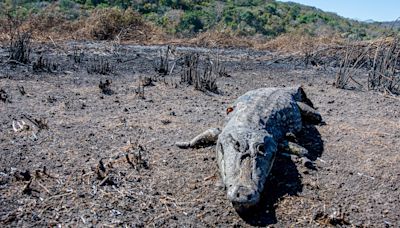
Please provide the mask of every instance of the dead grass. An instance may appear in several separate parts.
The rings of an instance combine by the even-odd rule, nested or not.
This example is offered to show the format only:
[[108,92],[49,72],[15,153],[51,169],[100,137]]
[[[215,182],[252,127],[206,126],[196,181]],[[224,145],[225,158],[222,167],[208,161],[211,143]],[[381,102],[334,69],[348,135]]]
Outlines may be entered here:
[[200,34],[194,38],[188,40],[187,42],[190,44],[199,46],[216,47],[255,47],[256,43],[256,40],[242,37],[235,35],[232,30],[231,32],[230,30],[224,31],[212,30],[214,31],[208,31]]
[[144,20],[140,14],[130,8],[124,10],[116,8],[98,9],[88,12],[88,16],[82,15],[76,20],[69,20],[62,12],[58,10],[56,4],[50,4],[44,11],[36,15],[31,15],[28,19],[21,21],[18,25],[2,19],[0,27],[0,41],[6,41],[10,38],[6,31],[9,26],[17,26],[23,29],[28,29],[32,30],[33,39],[37,41],[62,41],[74,39],[81,40],[117,40],[131,43],[152,44],[172,44],[176,43],[194,46],[219,47],[242,47],[266,50],[278,51],[284,53],[302,52],[306,55],[319,48],[329,45],[338,45],[343,43],[342,39],[338,36],[322,37],[314,37],[308,36],[298,33],[292,33],[284,35],[271,39],[264,37],[245,37],[237,35],[234,31],[227,29],[216,29],[209,31],[203,32],[192,38],[180,38],[166,34],[167,32]]
[[317,50],[317,49],[329,46],[337,46],[343,44],[343,39],[339,37],[335,36],[328,37],[324,36],[318,37],[313,37],[309,35],[300,34],[296,33],[290,33],[288,34],[282,35],[276,38],[260,44],[255,47],[258,49],[266,49],[274,51],[283,52],[287,53],[290,52],[308,52]]
[[[396,94],[400,94],[400,70],[399,59],[400,55],[399,36],[387,36],[377,40],[366,42],[361,42],[349,41],[339,49],[337,49],[336,55],[341,57],[341,63],[337,73],[334,85],[338,88],[344,89],[349,87],[350,82],[354,82],[357,86],[361,88],[365,86],[370,90],[380,91],[391,95]],[[354,76],[359,73],[360,69],[368,69],[368,79],[366,85],[362,84],[354,79]]]
[[145,23],[139,14],[131,9],[123,10],[115,8],[111,8],[107,9],[98,9],[94,10],[90,16],[86,21],[83,33],[86,34],[86,37],[90,37],[97,40],[111,40],[117,37],[131,38],[142,37],[142,36],[146,37],[146,34],[142,30],[146,29]]
[[58,10],[56,4],[51,4],[39,14],[31,15],[26,19],[14,18],[15,22],[5,18],[1,19],[0,29],[1,33],[0,38],[0,42],[4,42],[10,40],[9,28],[32,31],[32,36],[35,41],[53,41],[51,40],[62,41],[75,39],[82,40],[112,40],[116,39],[121,40],[127,40],[139,42],[160,42],[163,33],[150,23],[144,21],[140,14],[129,8],[125,10],[114,8],[100,9],[96,9],[89,13],[89,16],[82,15],[76,20],[68,20],[64,14]]

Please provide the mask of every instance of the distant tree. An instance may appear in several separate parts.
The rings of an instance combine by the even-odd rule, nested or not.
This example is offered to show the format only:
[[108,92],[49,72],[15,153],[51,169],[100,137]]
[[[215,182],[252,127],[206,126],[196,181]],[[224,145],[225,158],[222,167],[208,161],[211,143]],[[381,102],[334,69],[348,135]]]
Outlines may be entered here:
[[204,27],[204,25],[201,19],[201,12],[197,11],[193,11],[195,12],[186,12],[181,19],[181,20],[178,26],[179,28],[178,30],[183,32],[196,33],[203,29]]

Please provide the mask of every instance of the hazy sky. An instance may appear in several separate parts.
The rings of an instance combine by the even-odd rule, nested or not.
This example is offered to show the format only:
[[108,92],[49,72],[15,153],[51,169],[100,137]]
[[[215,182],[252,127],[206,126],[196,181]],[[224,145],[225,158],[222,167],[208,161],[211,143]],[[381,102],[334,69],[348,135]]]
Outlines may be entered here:
[[[313,6],[323,10],[336,13],[341,16],[354,19],[363,20],[363,21],[371,19],[377,21],[393,21],[400,17],[400,0],[291,0],[291,2],[295,2],[300,3],[306,5]],[[279,1],[287,2],[287,0],[281,0]]]

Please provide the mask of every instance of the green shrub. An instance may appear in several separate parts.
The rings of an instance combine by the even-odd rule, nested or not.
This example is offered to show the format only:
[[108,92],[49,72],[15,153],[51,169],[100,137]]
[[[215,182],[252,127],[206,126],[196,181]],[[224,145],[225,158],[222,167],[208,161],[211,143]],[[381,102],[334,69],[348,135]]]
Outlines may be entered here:
[[196,33],[200,31],[204,28],[204,25],[201,19],[202,14],[203,13],[199,11],[195,11],[193,12],[186,12],[181,19],[181,20],[178,26],[178,31],[185,33]]
[[69,0],[60,0],[59,3],[59,5],[61,9],[62,10],[66,11],[69,10],[75,6],[75,3],[73,1]]

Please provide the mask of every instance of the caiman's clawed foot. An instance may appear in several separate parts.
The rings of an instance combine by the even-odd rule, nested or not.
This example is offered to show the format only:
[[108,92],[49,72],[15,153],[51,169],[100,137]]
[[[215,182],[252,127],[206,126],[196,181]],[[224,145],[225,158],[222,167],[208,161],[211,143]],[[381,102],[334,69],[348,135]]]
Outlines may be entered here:
[[287,142],[286,140],[280,143],[279,144],[279,149],[285,153],[295,155],[299,157],[306,157],[308,153],[308,151],[307,149],[303,147],[298,144],[288,141]]
[[312,161],[307,157],[308,153],[308,150],[298,144],[288,141],[285,140],[278,145],[279,146],[279,150],[283,152],[285,154],[294,155],[300,158],[301,163],[306,167],[310,169],[315,169],[315,167]]

